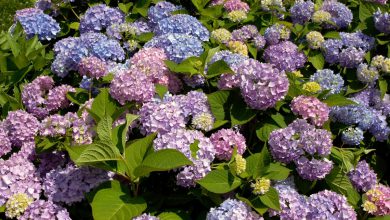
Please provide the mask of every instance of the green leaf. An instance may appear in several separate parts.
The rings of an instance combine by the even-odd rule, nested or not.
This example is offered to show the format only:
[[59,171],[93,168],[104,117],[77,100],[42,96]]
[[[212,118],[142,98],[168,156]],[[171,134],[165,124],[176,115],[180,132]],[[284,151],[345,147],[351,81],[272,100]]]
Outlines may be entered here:
[[111,161],[120,160],[121,156],[119,150],[114,146],[112,146],[112,143],[108,143],[104,141],[98,141],[88,146],[75,161],[75,163],[80,164],[90,164],[100,162]]
[[252,44],[247,43],[247,45],[246,43],[249,52],[253,57],[255,60],[257,57],[257,48]]
[[340,36],[339,32],[335,31],[332,31],[328,32],[323,35],[325,38],[340,39]]
[[340,106],[353,105],[357,104],[355,102],[339,94],[332,94],[334,95],[329,95],[325,100],[321,100],[330,107],[335,106]]
[[221,121],[225,120],[227,116],[226,113],[230,109],[229,104],[229,97],[231,93],[232,92],[228,91],[224,90],[226,91],[218,91],[207,95],[211,110],[214,116],[217,120],[221,120]]
[[104,116],[99,122],[97,125],[97,134],[100,140],[111,142],[113,141],[112,136],[112,125],[113,121],[111,117],[107,116]]
[[149,174],[150,172],[161,171],[166,171],[188,165],[192,165],[192,162],[184,155],[179,151],[172,149],[163,149],[165,150],[160,150],[149,155],[142,161],[141,165],[140,165],[134,170],[134,174],[137,176],[145,176]]
[[248,107],[241,97],[238,97],[234,99],[232,105],[231,104],[230,115],[231,119],[232,127],[236,125],[241,125],[245,124],[253,119],[256,115],[257,111],[252,109]]
[[164,212],[160,214],[159,213],[158,218],[161,220],[182,220],[182,218],[178,215],[176,213],[170,212]]
[[4,213],[5,211],[5,205],[1,206],[0,207],[0,213]]
[[386,216],[373,217],[367,219],[369,220],[390,220],[390,215],[384,215]]
[[141,139],[139,139],[132,143],[126,148],[125,153],[125,159],[126,163],[130,170],[128,171],[128,175],[134,180],[135,176],[134,172],[135,168],[139,166],[142,162],[146,156],[148,151],[152,148],[153,144],[153,140],[156,138],[157,134],[154,133]]
[[70,29],[79,30],[80,23],[78,22],[71,22],[73,23],[69,24],[69,27]]
[[248,199],[244,197],[240,197],[240,196],[236,194],[236,198],[237,198],[245,203],[251,207],[257,212],[262,215],[263,215],[268,211],[268,207],[263,204],[260,200],[259,197],[257,197],[251,200],[248,200]]
[[256,130],[256,134],[259,139],[264,142],[267,142],[270,134],[273,130],[279,129],[280,128],[276,125],[268,123],[263,124],[260,128]]
[[168,88],[166,86],[158,84],[155,84],[155,88],[156,92],[159,96],[161,98],[163,98],[166,93],[168,92]]
[[372,16],[373,12],[371,11],[369,6],[368,3],[362,2],[360,2],[359,7],[359,17],[360,21],[364,22],[366,19]]
[[279,163],[271,163],[268,168],[267,167],[266,174],[263,176],[265,177],[272,180],[285,180],[289,175],[291,171],[291,170],[283,166]]
[[111,98],[110,93],[109,95],[108,89],[102,89],[99,94],[94,100],[92,104],[91,112],[98,117],[99,117],[99,119],[103,118],[105,116],[113,116],[113,115],[118,108],[115,100]]
[[79,158],[83,151],[89,147],[89,145],[80,145],[78,146],[67,146],[66,149],[72,161],[76,161]]
[[204,56],[203,53],[201,57],[204,57],[203,63],[208,64],[211,60],[215,53],[219,52],[220,51],[220,47],[218,46],[219,47],[212,48],[207,51],[207,56]]
[[190,57],[186,59],[179,64],[169,60],[166,60],[164,61],[168,68],[173,72],[178,73],[182,73],[195,74],[199,72],[198,67],[201,66],[202,61],[201,61],[199,57]]
[[198,145],[199,145],[199,140],[195,140],[195,142],[191,144],[190,145],[191,156],[194,158],[197,158],[197,153],[199,149],[200,149]]
[[241,179],[233,175],[227,170],[214,170],[210,172],[204,177],[196,182],[209,191],[215,193],[220,194],[227,193],[233,190],[241,185]]
[[137,41],[142,42],[146,42],[150,40],[154,37],[154,33],[153,32],[149,32],[147,33],[143,33],[139,35],[136,35],[135,37]]
[[254,178],[260,177],[261,176],[267,172],[267,168],[270,164],[271,162],[271,158],[268,150],[266,146],[264,146],[261,152],[250,155],[246,160],[247,160],[246,168],[246,172]]
[[128,13],[130,9],[133,4],[134,3],[130,2],[128,3],[119,3],[118,6],[125,14],[129,14]]
[[260,195],[259,197],[262,203],[268,207],[275,210],[280,210],[279,196],[278,193],[275,188],[271,187],[270,187],[269,191],[265,194],[264,195]]
[[140,116],[131,114],[126,114],[126,120],[125,124],[120,125],[116,127],[113,129],[114,143],[118,148],[121,151],[119,152],[123,152],[126,146],[127,135],[129,128],[129,127],[133,121],[134,121]]
[[115,189],[101,189],[95,194],[91,203],[93,218],[96,220],[127,220],[137,216],[141,214],[147,207],[147,205],[143,198],[139,197],[135,198],[123,192],[119,191]]
[[336,166],[332,169],[332,170],[325,178],[325,180],[330,189],[338,193],[345,195],[347,198],[348,202],[356,208],[360,200],[360,196],[358,192],[354,189],[348,177],[345,172],[343,172],[341,168]]
[[222,74],[234,74],[234,71],[232,71],[227,63],[223,60],[218,60],[220,61],[217,61],[208,66],[207,74],[207,78],[209,79],[213,78]]
[[386,80],[384,79],[380,79],[379,82],[379,87],[381,95],[381,99],[383,99],[383,98],[386,93],[388,88],[388,84]]
[[336,164],[342,165],[342,169],[346,172],[349,172],[354,166],[353,167],[354,161],[354,155],[352,152],[342,148],[331,147],[331,157],[333,160],[334,161],[338,163]]
[[287,124],[286,123],[283,115],[279,113],[275,113],[277,114],[272,114],[271,117],[281,128],[287,127]]
[[226,124],[227,123],[229,122],[226,120],[222,120],[224,121],[217,120],[216,122],[215,120],[212,130],[216,129]]
[[68,92],[66,96],[71,102],[77,104],[77,105],[81,105],[86,102],[89,98],[89,96],[86,90],[78,88],[76,88],[76,92]]
[[144,17],[148,16],[147,15],[149,6],[151,2],[151,0],[137,0],[136,3],[133,8],[133,13],[137,14],[137,13],[143,16]]
[[323,68],[325,64],[325,60],[324,57],[321,52],[319,52],[313,56],[308,57],[308,61],[318,70],[324,69]]

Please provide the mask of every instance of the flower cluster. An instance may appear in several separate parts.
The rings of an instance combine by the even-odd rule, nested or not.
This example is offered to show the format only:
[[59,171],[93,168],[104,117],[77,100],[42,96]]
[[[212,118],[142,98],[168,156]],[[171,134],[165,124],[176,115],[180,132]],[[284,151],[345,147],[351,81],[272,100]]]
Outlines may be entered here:
[[118,9],[109,7],[104,4],[100,4],[89,8],[82,17],[80,21],[80,27],[79,29],[81,33],[94,32],[99,32],[114,24],[119,24],[124,22],[124,18],[125,18],[124,14]]
[[376,185],[377,179],[375,172],[371,170],[367,162],[363,160],[358,163],[355,169],[351,170],[348,174],[349,178],[356,189],[360,190],[365,192],[371,189]]
[[376,216],[380,216],[389,215],[390,213],[390,206],[388,198],[389,198],[390,194],[390,187],[382,185],[383,184],[378,184],[367,192],[365,195],[367,199],[363,204],[363,209],[369,213],[374,215]]
[[293,23],[304,24],[304,23],[309,21],[314,12],[314,3],[310,1],[296,1],[296,2],[290,9],[291,16]]
[[38,219],[47,220],[71,220],[68,211],[64,208],[56,204],[49,200],[50,201],[41,200],[37,200],[30,204],[29,206],[24,213],[20,218],[22,220]]
[[390,34],[390,30],[389,26],[390,22],[390,14],[387,12],[382,13],[380,10],[379,10],[374,13],[374,18],[375,28],[379,31],[386,34]]
[[269,46],[265,51],[263,57],[266,61],[272,64],[277,68],[282,71],[286,71],[291,72],[296,70],[302,67],[306,61],[306,57],[302,52],[298,51],[298,47],[293,43],[290,41],[283,41],[283,42],[273,45]]
[[236,219],[257,220],[263,220],[263,218],[258,215],[258,214],[251,210],[251,208],[243,202],[235,199],[226,199],[220,206],[215,208],[211,208],[207,215],[206,220],[223,220]]
[[245,152],[246,148],[246,145],[244,136],[238,132],[231,129],[222,129],[217,132],[212,134],[210,138],[211,141],[215,148],[216,156],[218,159],[225,160],[230,160],[232,156],[233,150],[235,148],[237,148],[237,153],[241,155]]
[[[322,179],[329,173],[332,168],[332,162],[325,158],[324,157],[330,154],[332,143],[331,135],[328,131],[321,129],[317,129],[302,119],[298,119],[285,128],[276,130],[271,133],[269,139],[270,151],[275,160],[285,163],[289,163],[294,161],[297,167],[297,171],[302,178],[310,180]],[[321,159],[309,158],[315,155],[317,155],[324,158]],[[305,157],[305,152],[309,156]]]
[[31,38],[37,35],[40,40],[45,40],[49,41],[56,38],[60,31],[60,27],[58,23],[50,16],[44,13],[43,10],[36,8],[29,8],[17,11],[15,15],[15,20],[19,22],[22,26],[27,37]]
[[291,109],[294,113],[299,115],[303,117],[304,119],[308,120],[313,124],[317,126],[321,126],[328,120],[329,114],[329,107],[316,98],[311,96],[298,96],[293,99],[291,103]]

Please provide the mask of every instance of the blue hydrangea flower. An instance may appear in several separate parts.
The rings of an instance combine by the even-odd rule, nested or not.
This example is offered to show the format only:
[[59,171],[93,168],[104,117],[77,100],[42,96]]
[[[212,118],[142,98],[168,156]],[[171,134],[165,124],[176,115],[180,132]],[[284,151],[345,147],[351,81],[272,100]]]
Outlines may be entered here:
[[90,7],[82,17],[80,21],[80,27],[79,29],[80,33],[95,32],[99,32],[103,30],[116,23],[119,24],[124,22],[125,15],[118,9],[109,7],[104,4],[100,4],[95,6]]
[[155,25],[161,20],[169,17],[173,11],[179,10],[183,8],[181,6],[177,6],[169,2],[165,1],[160,1],[162,2],[158,2],[155,6],[151,6],[148,11],[148,17],[152,25]]
[[374,20],[375,28],[379,31],[386,34],[390,34],[390,14],[387,12],[382,13],[379,9],[374,14]]
[[371,50],[375,45],[375,38],[373,37],[368,36],[359,31],[357,32],[351,33],[341,32],[339,33],[341,38],[341,40],[344,46],[349,47],[361,48],[362,50],[367,51]]
[[341,138],[343,142],[344,143],[348,145],[359,145],[362,140],[364,139],[363,132],[360,128],[356,127],[357,128],[350,127],[349,128],[343,131],[342,134]]
[[164,50],[167,55],[169,59],[177,63],[179,63],[185,59],[194,56],[200,56],[204,50],[202,46],[202,41],[196,37],[184,34],[166,34],[164,35],[156,36],[144,45],[145,48],[151,47],[155,47],[164,49]]
[[322,48],[325,58],[326,62],[330,63],[331,64],[337,63],[339,59],[339,55],[340,51],[343,46],[343,44],[341,40],[337,39],[329,39],[322,43]]
[[290,11],[293,23],[303,24],[308,21],[309,21],[311,17],[314,12],[314,3],[310,1],[296,1],[296,2],[290,9]]
[[340,74],[334,74],[333,70],[327,69],[322,69],[324,70],[319,70],[311,76],[310,77],[310,81],[315,82],[317,82],[321,87],[321,91],[329,90],[329,94],[337,94],[341,92],[343,88],[344,84],[344,81]]
[[203,41],[208,41],[210,36],[210,34],[208,30],[195,17],[189,15],[183,14],[178,14],[159,21],[154,29],[154,33],[158,36],[171,33],[184,34],[190,35],[198,38]]
[[352,12],[345,4],[335,1],[327,0],[329,1],[324,1],[323,6],[322,4],[321,10],[328,12],[331,14],[331,20],[334,24],[327,23],[324,27],[332,29],[337,28],[345,28],[349,26],[353,19],[353,15]]
[[121,61],[125,59],[125,53],[119,42],[115,40],[111,39],[109,40],[105,40],[96,42],[92,47],[92,55],[103,60],[107,61],[112,60],[117,61]]
[[220,206],[215,208],[211,208],[208,214],[207,215],[206,220],[231,220],[235,219],[250,220],[263,220],[263,218],[256,213],[257,212],[252,211],[250,207],[243,202],[235,199],[226,199]]
[[33,36],[38,35],[39,40],[50,40],[55,39],[57,35],[60,31],[60,27],[58,23],[50,16],[46,14],[41,10],[36,8],[25,8],[27,9],[20,10],[16,12],[15,19],[17,21],[21,24],[28,38],[32,38]]

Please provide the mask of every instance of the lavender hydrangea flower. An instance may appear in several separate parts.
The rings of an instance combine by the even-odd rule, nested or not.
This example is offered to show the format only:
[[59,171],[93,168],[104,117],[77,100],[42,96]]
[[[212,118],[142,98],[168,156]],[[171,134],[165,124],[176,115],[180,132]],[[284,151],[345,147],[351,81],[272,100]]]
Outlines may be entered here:
[[271,132],[268,142],[270,146],[270,151],[274,159],[284,163],[289,163],[299,158],[304,152],[302,148],[300,148],[299,143],[296,137],[295,138],[296,131],[291,127],[287,127],[287,128],[275,130],[276,131]]
[[52,78],[47,76],[40,76],[25,86],[22,92],[22,101],[25,106],[27,111],[35,116],[35,117],[42,118],[48,115],[49,114],[49,110],[44,106],[46,101],[44,97],[49,90],[54,86],[54,82]]
[[43,188],[45,196],[50,200],[54,202],[62,202],[68,204],[81,201],[84,199],[84,194],[88,192],[101,183],[109,180],[110,178],[109,174],[105,171],[99,169],[86,166],[82,167],[77,167],[73,164],[69,164],[64,168],[58,167],[46,174],[43,183]]
[[237,41],[245,42],[255,37],[259,34],[257,27],[253,25],[245,25],[240,28],[233,31],[232,34],[232,40]]
[[390,14],[387,12],[382,13],[379,9],[374,14],[374,18],[375,28],[379,31],[386,34],[390,34]]
[[115,61],[123,61],[125,58],[125,53],[119,42],[115,40],[111,39],[109,40],[105,40],[99,41],[92,46],[92,50],[91,54],[96,57],[106,61],[112,60]]
[[306,219],[320,220],[321,219],[329,219],[350,220],[356,220],[357,218],[356,214],[353,208],[348,204],[347,200],[344,196],[328,190],[325,190],[311,195],[308,199],[309,208],[309,212]]
[[98,79],[108,74],[108,67],[105,61],[102,60],[96,57],[92,57],[87,57],[82,59],[79,65],[78,70],[80,74],[80,75]]
[[158,2],[155,6],[151,6],[148,11],[148,17],[152,25],[156,25],[159,21],[164,19],[167,18],[172,15],[172,12],[182,9],[182,7],[181,6],[177,6],[167,1],[160,1],[162,2]]
[[0,184],[0,206],[4,205],[7,199],[13,195],[19,193],[23,193],[27,195],[32,198],[37,199],[40,197],[41,189],[41,180],[37,173],[33,163],[26,159],[25,155],[18,154],[14,154],[7,160],[0,159],[0,173],[1,177]]
[[341,32],[339,33],[341,38],[341,40],[344,46],[349,47],[361,48],[362,50],[367,51],[371,50],[375,45],[375,38],[373,37],[368,36],[359,31],[357,32],[351,33]]
[[179,15],[174,15],[167,18],[159,21],[154,29],[154,33],[158,36],[168,34],[184,34],[193,36],[198,38],[203,41],[209,41],[210,34],[206,27],[201,23],[194,17],[189,15],[183,14],[177,14]]
[[332,137],[331,133],[329,131],[322,129],[306,129],[308,130],[301,131],[300,134],[300,146],[304,149],[306,153],[312,155],[316,154],[320,156],[326,156],[330,154],[331,153],[331,149],[333,145],[331,137]]
[[350,47],[347,48],[342,50],[339,55],[339,62],[340,66],[350,68],[356,68],[363,60],[365,55],[365,51],[360,48]]
[[60,31],[60,26],[51,16],[47,15],[41,10],[37,8],[25,8],[27,9],[18,10],[15,15],[15,20],[19,22],[22,26],[28,38],[32,38],[36,34],[40,40],[50,40],[55,39]]
[[324,70],[319,70],[311,76],[310,77],[310,81],[319,83],[321,87],[321,91],[329,90],[330,91],[326,94],[337,94],[341,92],[343,88],[344,84],[344,81],[340,74],[334,74],[333,70],[327,69],[322,69]]
[[217,132],[212,134],[210,138],[210,142],[211,141],[215,148],[216,153],[216,157],[221,160],[230,160],[233,152],[233,148],[237,146],[237,153],[241,155],[245,152],[246,148],[245,137],[240,133],[231,129],[222,129]]
[[333,64],[338,62],[339,58],[340,51],[343,46],[342,41],[338,39],[329,39],[322,43],[322,50],[323,50],[326,62]]
[[2,121],[0,121],[0,157],[9,153],[12,149],[12,145],[10,140],[8,136],[8,132],[4,125]]
[[159,218],[146,213],[145,213],[141,215],[132,219],[133,220],[160,220]]
[[333,167],[333,162],[325,158],[321,160],[318,160],[314,158],[310,160],[308,158],[304,157],[300,157],[299,159],[295,161],[296,169],[299,175],[304,179],[312,181],[325,178],[326,175],[330,172]]
[[165,52],[169,59],[177,63],[179,63],[185,59],[192,56],[200,56],[204,50],[202,46],[202,42],[196,37],[184,34],[166,34],[164,35],[156,36],[143,46],[147,48],[152,47],[162,48]]
[[[215,150],[213,145],[210,140],[206,137],[200,131],[190,130],[178,129],[158,136],[154,141],[154,148],[156,151],[164,149],[176,149],[182,153],[194,163],[193,165],[185,167],[177,176],[177,184],[184,187],[192,187],[196,185],[195,181],[200,179],[204,177],[207,173],[211,171],[210,163],[214,160],[215,154]],[[198,146],[198,150],[194,153],[191,149],[190,145],[194,143],[196,140],[199,141]]]
[[366,161],[362,160],[357,165],[355,169],[351,170],[348,174],[348,176],[352,183],[354,187],[360,191],[366,192],[371,189],[375,186],[377,181],[377,177],[375,173],[370,167],[368,163]]
[[34,142],[35,137],[38,132],[39,126],[39,121],[33,116],[22,110],[15,111],[9,112],[7,118],[4,120],[3,125],[8,132],[9,139],[14,146],[22,146],[23,143],[28,142]]
[[323,2],[323,6],[322,4],[321,10],[328,12],[331,14],[331,21],[335,24],[326,23],[325,27],[330,29],[339,28],[345,28],[349,26],[353,19],[353,15],[351,10],[344,4],[336,1],[328,0]]
[[364,139],[363,132],[360,128],[356,127],[355,128],[351,127],[349,127],[349,128],[343,131],[342,134],[341,139],[343,142],[344,143],[348,145],[359,145],[362,140]]
[[269,210],[269,214],[271,217],[276,216],[280,217],[280,219],[284,219],[297,220],[305,219],[307,214],[309,210],[306,197],[298,193],[293,182],[290,184],[281,182],[280,184],[279,182],[274,185],[274,188],[278,191],[279,197],[279,201],[281,209],[280,211],[273,210]]
[[276,104],[276,102],[284,98],[287,92],[289,85],[288,79],[284,73],[279,71],[269,64],[261,63],[256,60],[246,60],[240,66],[237,73],[240,75],[241,79],[240,85],[241,93],[244,98],[245,102],[252,108],[262,110],[272,107]]
[[240,0],[228,0],[223,3],[223,5],[224,9],[228,12],[237,11],[241,11],[248,12],[249,10],[250,9],[248,4],[247,3]]
[[69,112],[66,116],[58,115],[60,114],[51,115],[42,120],[39,130],[40,135],[45,136],[52,136],[50,137],[62,136],[66,134],[66,130],[72,126],[73,121],[77,119],[77,115],[74,113]]
[[294,113],[299,115],[303,117],[305,119],[309,119],[311,123],[317,126],[321,126],[328,120],[329,112],[330,111],[328,106],[324,103],[323,103],[318,99],[314,97],[308,96],[298,96],[293,99],[291,103],[291,108]]
[[147,134],[155,132],[162,134],[169,132],[173,130],[181,128],[185,128],[185,118],[182,110],[177,102],[173,102],[161,103],[149,102],[144,104],[140,110],[139,115],[140,115],[140,119],[142,126],[142,130]]
[[69,92],[76,92],[76,90],[72,87],[68,85],[63,84],[49,91],[46,101],[46,106],[49,111],[57,111],[57,110],[65,108],[69,106],[71,102],[67,99],[66,94]]
[[282,41],[284,40],[288,40],[290,37],[290,35],[291,31],[285,26],[277,23],[269,27],[265,30],[264,37],[267,43],[267,44],[272,45],[277,44]]
[[146,75],[136,69],[131,69],[125,72],[122,72],[114,76],[114,78],[111,83],[110,88],[110,93],[113,98],[117,100],[120,104],[124,105],[128,101],[144,102],[152,99],[155,93],[155,89],[154,85]]
[[80,117],[76,119],[72,119],[73,123],[72,124],[72,135],[73,143],[74,145],[91,144],[96,133],[94,129],[95,123],[94,119],[90,116],[87,110],[87,109],[91,109],[93,99],[90,99],[79,108],[82,112]]
[[375,121],[375,113],[370,109],[364,106],[360,105],[350,105],[346,106],[336,106],[331,108],[331,110],[330,115],[333,120],[338,121],[344,124],[348,125],[352,125],[357,124],[359,128],[363,130],[367,130],[372,126]]
[[303,66],[306,61],[306,57],[302,52],[298,51],[298,47],[293,43],[289,41],[285,41],[278,44],[272,45],[266,49],[263,55],[263,58],[268,62],[275,65],[279,70],[284,71],[289,71],[289,72],[297,70],[299,68],[303,67]]
[[90,7],[82,17],[80,21],[80,33],[95,32],[99,32],[105,29],[113,24],[117,23],[119,24],[124,22],[125,15],[118,9],[109,7],[104,4],[100,4],[95,6]]
[[311,17],[314,12],[314,3],[310,1],[296,1],[296,2],[290,9],[290,11],[293,23],[303,24],[309,21]]
[[206,220],[227,220],[236,219],[257,220],[263,220],[263,218],[256,213],[257,212],[252,211],[250,207],[243,202],[235,199],[226,199],[220,206],[215,208],[211,208],[207,215]]
[[71,220],[68,211],[64,208],[56,204],[49,200],[50,201],[41,200],[37,200],[32,203],[29,206],[24,213],[20,218],[20,220],[40,219],[41,220]]

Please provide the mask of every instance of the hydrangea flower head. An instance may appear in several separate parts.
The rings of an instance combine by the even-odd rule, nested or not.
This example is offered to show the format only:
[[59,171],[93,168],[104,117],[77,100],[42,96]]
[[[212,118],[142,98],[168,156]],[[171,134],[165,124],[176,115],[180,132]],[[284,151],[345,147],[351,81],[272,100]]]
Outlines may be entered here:
[[215,39],[217,42],[221,43],[225,43],[229,41],[232,37],[232,33],[226,29],[224,28],[218,28],[220,29],[216,29],[211,32],[211,38]]
[[335,74],[332,70],[328,69],[322,69],[324,70],[319,70],[311,76],[310,77],[310,81],[319,83],[321,87],[321,91],[329,90],[328,94],[337,94],[341,92],[343,88],[344,84],[344,81],[340,74]]
[[177,14],[179,15],[174,15],[159,21],[154,29],[154,33],[158,36],[168,34],[184,34],[196,37],[202,41],[208,41],[210,34],[206,27],[201,23],[194,17],[189,15],[183,14]]
[[237,10],[229,12],[227,16],[230,21],[237,23],[244,21],[246,18],[247,20],[247,13],[244,11],[240,10]]
[[24,87],[22,93],[22,101],[25,106],[27,111],[35,116],[35,117],[42,118],[48,115],[49,114],[49,110],[45,107],[46,101],[44,97],[47,93],[47,92],[53,88],[54,84],[54,82],[52,78],[47,76],[40,76]]
[[280,70],[283,71],[287,71],[289,72],[294,71],[302,67],[306,61],[306,57],[302,52],[298,51],[298,47],[293,43],[289,41],[283,41],[283,42],[273,45],[269,46],[265,51],[263,55],[263,58],[268,62],[274,65]]
[[352,183],[354,187],[360,191],[366,192],[371,189],[375,186],[377,181],[377,177],[375,173],[370,167],[368,163],[366,161],[362,160],[357,165],[355,169],[351,170],[348,174],[348,176]]
[[374,20],[375,28],[379,31],[386,34],[390,34],[390,14],[387,12],[383,12],[383,13],[378,9],[374,14]]
[[44,13],[41,9],[35,8],[25,8],[27,9],[18,10],[15,15],[15,20],[19,22],[22,26],[28,38],[32,38],[36,34],[40,40],[50,40],[55,39],[60,31],[60,27],[58,23],[50,16]]
[[377,207],[366,210],[371,214],[372,214],[376,216],[380,216],[389,215],[390,213],[390,204],[389,200],[390,194],[390,187],[386,186],[380,184],[378,185],[368,191],[365,195],[367,196],[367,200],[365,201],[369,201],[372,203]]
[[311,17],[314,12],[314,3],[310,1],[297,1],[290,9],[290,11],[293,23],[303,24],[308,21],[309,21]]
[[374,67],[370,67],[366,64],[362,63],[358,66],[357,70],[357,74],[358,80],[364,83],[368,83],[369,84],[373,83],[379,78],[379,74],[378,70]]
[[243,155],[237,154],[235,157],[235,163],[234,170],[238,176],[239,175],[242,174],[244,171],[245,173],[246,167],[246,159],[241,156]]
[[257,220],[263,220],[263,218],[253,211],[244,202],[234,199],[226,199],[220,206],[215,208],[211,208],[207,215],[206,220],[227,220],[236,219]]
[[329,116],[329,107],[316,98],[311,96],[298,96],[293,99],[291,103],[291,108],[294,113],[299,115],[306,119],[310,120],[311,123],[317,126],[321,126],[328,120]]
[[124,22],[125,16],[119,9],[115,8],[108,7],[108,6],[104,4],[101,4],[90,7],[81,18],[80,23],[80,33],[95,32],[99,32],[106,29],[107,28],[114,24],[120,24]]
[[14,146],[22,146],[23,143],[29,142],[33,142],[35,137],[38,132],[39,126],[39,121],[32,115],[26,112],[21,110],[9,112],[7,118],[4,120],[3,125],[8,131],[8,135],[9,139]]
[[317,92],[321,91],[321,85],[316,82],[307,82],[303,84],[302,89],[306,92],[310,93],[311,94],[317,93]]
[[160,220],[159,218],[146,213],[145,213],[141,215],[132,219],[133,220]]
[[356,127],[356,128],[349,127],[349,128],[345,130],[342,132],[342,136],[341,138],[343,142],[344,143],[348,145],[359,145],[362,140],[364,139],[363,132],[360,128]]
[[306,35],[306,39],[308,43],[310,48],[313,49],[319,49],[321,46],[324,41],[325,43],[325,40],[321,33],[316,31],[311,31]]
[[327,23],[325,27],[334,29],[335,28],[347,28],[352,21],[353,17],[353,15],[351,11],[345,4],[335,1],[327,0],[328,1],[324,1],[323,6],[322,4],[321,10],[328,12],[332,15],[330,20],[335,24]]
[[37,219],[46,220],[71,220],[68,211],[64,208],[56,204],[49,200],[50,201],[41,200],[37,200],[30,204],[30,205],[21,217],[20,219],[23,220]]
[[273,107],[276,103],[278,101],[284,98],[288,90],[289,84],[288,80],[285,74],[274,68],[271,64],[261,63],[255,60],[246,60],[240,66],[237,73],[240,75],[241,79],[240,85],[241,93],[244,98],[245,102],[252,108],[262,110]]
[[327,11],[322,10],[318,10],[313,13],[312,18],[313,22],[320,24],[322,24],[330,21],[332,17],[332,15]]
[[249,5],[247,3],[240,0],[226,0],[223,5],[224,9],[228,12],[237,11],[241,11],[248,12],[249,10]]
[[214,146],[216,151],[216,157],[221,160],[229,160],[231,159],[234,147],[237,147],[237,154],[241,155],[245,152],[246,148],[245,137],[237,131],[235,131],[231,129],[222,129],[211,135],[210,139]]
[[108,67],[106,62],[98,58],[94,57],[85,57],[87,58],[83,58],[80,63],[78,69],[79,73],[83,76],[87,76],[91,78],[95,78],[98,79],[108,74]]
[[318,160],[314,158],[310,160],[308,158],[304,157],[300,157],[299,159],[295,161],[296,169],[299,175],[304,179],[312,181],[321,179],[325,178],[326,175],[329,174],[333,167],[333,162],[325,158],[321,160]]
[[291,37],[290,36],[291,31],[285,26],[277,23],[269,27],[265,30],[264,36],[266,40],[266,41],[269,45],[273,45],[279,43],[280,41],[287,40]]
[[150,7],[148,11],[148,17],[152,25],[156,25],[159,21],[169,17],[172,15],[172,12],[182,9],[182,7],[181,6],[177,6],[167,1],[162,1],[160,2],[159,2],[155,5]]
[[12,149],[12,144],[8,136],[8,130],[4,127],[3,122],[0,121],[0,157],[9,153]]
[[28,207],[33,201],[33,199],[27,195],[23,193],[18,193],[13,195],[9,198],[5,205],[5,213],[6,217],[11,218],[19,218]]
[[268,192],[271,184],[270,180],[266,178],[257,178],[254,183],[251,184],[252,189],[252,193],[256,195],[263,195]]
[[206,112],[195,115],[192,119],[192,125],[197,129],[199,129],[205,131],[209,131],[213,128],[214,122],[214,118],[210,113]]

